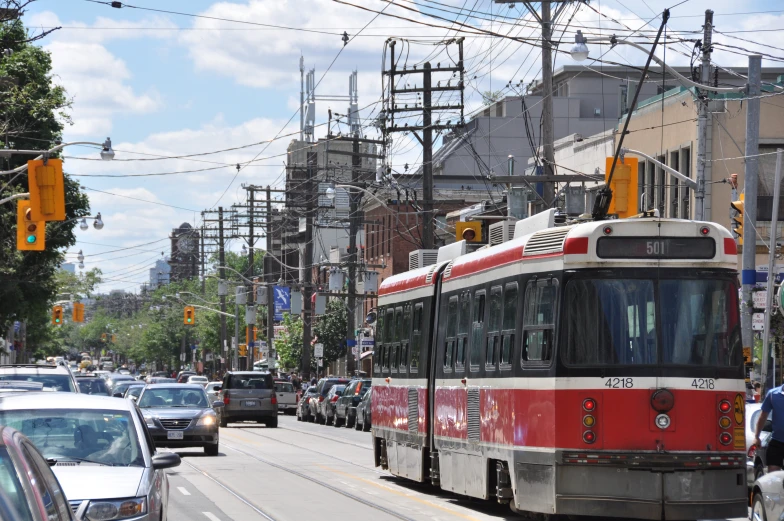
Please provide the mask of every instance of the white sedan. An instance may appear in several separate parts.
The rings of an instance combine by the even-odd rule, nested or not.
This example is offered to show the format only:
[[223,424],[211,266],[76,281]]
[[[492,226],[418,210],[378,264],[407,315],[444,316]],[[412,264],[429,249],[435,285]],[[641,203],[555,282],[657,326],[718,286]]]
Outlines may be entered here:
[[784,514],[784,471],[776,471],[766,474],[761,477],[754,483],[752,493],[752,513],[751,517],[752,521],[780,520]]

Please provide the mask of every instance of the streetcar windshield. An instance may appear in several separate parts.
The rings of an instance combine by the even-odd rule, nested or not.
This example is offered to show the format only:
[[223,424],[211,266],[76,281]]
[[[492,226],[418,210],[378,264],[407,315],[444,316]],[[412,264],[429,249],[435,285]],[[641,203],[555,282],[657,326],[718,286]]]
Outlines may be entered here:
[[741,348],[736,287],[729,280],[707,279],[573,279],[567,283],[564,295],[565,306],[563,315],[562,356],[565,363],[571,365],[651,365],[658,364],[733,367],[740,365]]

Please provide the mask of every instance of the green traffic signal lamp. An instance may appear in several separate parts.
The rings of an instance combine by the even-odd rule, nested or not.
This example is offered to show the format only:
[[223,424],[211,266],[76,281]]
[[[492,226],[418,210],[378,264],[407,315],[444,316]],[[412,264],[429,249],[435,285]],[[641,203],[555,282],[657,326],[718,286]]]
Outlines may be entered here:
[[34,244],[36,241],[37,240],[35,235],[29,235],[26,240],[28,244]]
[[58,319],[57,317],[55,320],[56,323],[59,323],[60,321],[59,317]]

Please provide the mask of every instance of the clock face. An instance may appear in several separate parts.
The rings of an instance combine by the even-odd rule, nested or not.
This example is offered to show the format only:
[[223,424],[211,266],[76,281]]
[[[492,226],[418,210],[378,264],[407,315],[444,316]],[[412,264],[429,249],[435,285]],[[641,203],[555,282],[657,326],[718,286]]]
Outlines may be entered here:
[[195,242],[193,238],[187,236],[179,238],[177,242],[177,246],[179,251],[185,253],[190,253],[194,250]]

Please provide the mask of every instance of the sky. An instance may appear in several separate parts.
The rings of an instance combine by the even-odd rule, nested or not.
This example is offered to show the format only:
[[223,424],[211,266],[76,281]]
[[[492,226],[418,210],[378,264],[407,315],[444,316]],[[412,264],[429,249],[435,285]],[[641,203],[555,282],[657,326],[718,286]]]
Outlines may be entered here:
[[[540,75],[540,50],[532,44],[540,33],[522,4],[500,5],[488,0],[395,0],[395,5],[379,0],[255,0],[214,2],[206,0],[134,0],[121,9],[89,0],[36,0],[27,10],[23,19],[32,34],[55,27],[62,27],[36,43],[52,54],[54,81],[64,86],[72,100],[71,121],[65,128],[64,141],[102,142],[110,135],[116,154],[115,162],[100,162],[98,150],[84,145],[66,148],[66,171],[77,178],[89,195],[93,214],[101,211],[104,229],[77,230],[78,242],[65,256],[72,263],[81,249],[86,269],[101,268],[105,280],[99,291],[118,289],[137,292],[154,261],[170,254],[169,234],[184,221],[199,227],[201,211],[244,201],[243,184],[282,186],[286,147],[299,133],[300,55],[307,69],[315,68],[318,95],[347,95],[349,74],[358,71],[359,107],[366,137],[379,137],[371,122],[379,114],[385,41],[390,37],[405,38],[405,63],[448,63],[455,58],[435,42],[465,35],[466,115],[482,106],[483,92],[500,90],[511,96]],[[684,40],[656,53],[674,65],[688,65],[693,41],[701,36],[705,9],[714,9],[716,51],[712,59],[721,66],[746,66],[749,50],[768,53],[762,67],[781,66],[784,55],[784,5],[779,1],[688,0],[672,7],[667,29],[671,38]],[[637,41],[650,42],[661,22],[659,14],[678,0],[592,1],[589,6],[570,6],[556,25],[555,37],[563,38],[562,49],[569,50],[575,29],[583,28],[588,37],[633,33]],[[396,135],[389,162],[394,171],[402,172],[405,163],[414,169],[421,160],[421,149],[411,136]],[[633,65],[644,65],[645,53],[628,47],[609,48],[589,43],[591,56]],[[327,111],[347,113],[346,101],[317,101],[317,138],[326,134]],[[565,53],[557,53],[555,65],[577,64]],[[487,36],[487,32],[517,37],[526,41]],[[344,30],[351,38],[345,47],[342,37]],[[228,248],[238,251],[241,243],[234,241]]]

